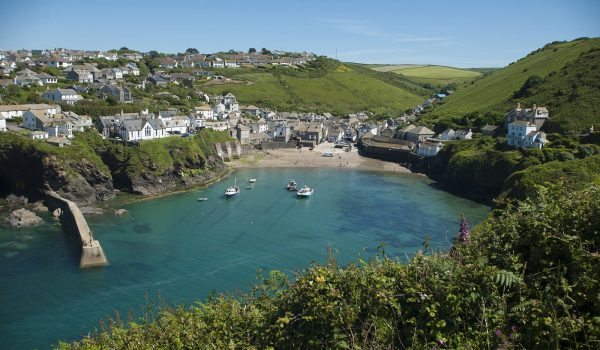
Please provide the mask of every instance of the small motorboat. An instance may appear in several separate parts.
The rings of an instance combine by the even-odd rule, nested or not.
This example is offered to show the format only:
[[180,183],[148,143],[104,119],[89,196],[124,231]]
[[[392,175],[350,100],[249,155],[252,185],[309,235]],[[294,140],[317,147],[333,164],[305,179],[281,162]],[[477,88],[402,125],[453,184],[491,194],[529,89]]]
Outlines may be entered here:
[[256,182],[256,178],[252,178],[247,181],[250,183],[255,183]]
[[234,186],[228,187],[225,192],[225,195],[227,198],[232,197],[238,194],[239,194],[240,190],[239,186],[237,186],[237,181],[235,181]]
[[298,190],[297,195],[297,196],[301,198],[305,198],[311,196],[314,192],[314,188],[311,188],[305,185],[302,189]]
[[297,182],[293,179],[291,179],[291,180],[287,186],[286,187],[287,190],[290,191],[297,191]]
[[196,199],[199,201],[203,201],[201,202],[206,201],[209,200],[207,199],[209,198],[201,197]]

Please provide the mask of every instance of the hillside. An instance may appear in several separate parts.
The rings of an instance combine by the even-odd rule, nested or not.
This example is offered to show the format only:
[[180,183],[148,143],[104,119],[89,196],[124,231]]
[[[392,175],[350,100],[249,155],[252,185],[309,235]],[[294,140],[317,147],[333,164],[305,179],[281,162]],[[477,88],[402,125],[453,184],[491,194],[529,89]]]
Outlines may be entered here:
[[347,113],[368,110],[378,114],[390,110],[403,111],[421,102],[431,92],[414,83],[390,73],[376,72],[356,64],[344,63],[324,58],[320,58],[303,68],[280,67],[263,67],[247,70],[241,70],[237,73],[226,72],[232,83],[214,85],[209,83],[199,87],[205,92],[215,94],[233,93],[242,104],[252,104],[262,107],[269,107],[285,111],[318,111],[338,113]]
[[[582,39],[569,42],[555,42],[533,52],[521,59],[499,70],[495,71],[463,88],[459,89],[442,104],[434,109],[434,114],[442,116],[457,115],[464,115],[475,112],[494,112],[505,113],[515,101],[512,97],[515,92],[519,90],[530,77],[549,78],[548,81],[551,85],[546,89],[540,89],[537,104],[549,104],[552,99],[550,90],[555,92],[559,89],[568,90],[572,87],[567,84],[571,76],[581,74],[582,78],[588,75],[590,71],[585,71],[580,61],[566,70],[562,70],[566,66],[572,64],[579,56],[595,48],[600,48],[600,39]],[[587,68],[598,70],[597,55],[586,55],[583,60],[589,63]],[[565,98],[562,110],[566,110],[581,103],[580,96],[569,101]],[[561,110],[550,110],[552,118],[568,118],[560,116]],[[586,94],[592,94],[593,88],[585,88],[580,91]],[[535,96],[530,95],[522,101],[533,102]],[[579,122],[574,122],[573,127],[580,126]],[[584,83],[590,79],[581,79]],[[585,120],[581,122],[589,122],[589,119]]]
[[392,72],[401,75],[418,84],[425,86],[438,86],[440,87],[450,85],[448,84],[458,85],[468,82],[482,75],[480,72],[473,70],[461,69],[452,67],[432,65],[406,65],[391,65],[374,67],[371,69],[382,72]]

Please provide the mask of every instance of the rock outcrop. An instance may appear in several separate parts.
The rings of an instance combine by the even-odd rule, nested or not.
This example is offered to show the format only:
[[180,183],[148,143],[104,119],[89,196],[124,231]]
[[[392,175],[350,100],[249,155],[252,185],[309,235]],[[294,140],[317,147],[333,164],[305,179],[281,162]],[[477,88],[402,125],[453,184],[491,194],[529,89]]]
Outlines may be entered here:
[[43,221],[43,219],[32,212],[23,208],[14,211],[9,214],[9,216],[5,218],[4,223],[8,226],[12,228],[19,228],[35,226],[40,225]]

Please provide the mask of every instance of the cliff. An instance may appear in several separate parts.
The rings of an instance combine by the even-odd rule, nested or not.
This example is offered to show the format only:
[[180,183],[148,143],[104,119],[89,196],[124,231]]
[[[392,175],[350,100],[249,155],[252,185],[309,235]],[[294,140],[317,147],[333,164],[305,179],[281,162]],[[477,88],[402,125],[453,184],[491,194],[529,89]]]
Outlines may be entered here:
[[19,135],[5,133],[0,135],[0,195],[14,194],[27,196],[31,200],[43,199],[43,190],[51,190],[63,197],[79,204],[87,204],[112,198],[117,190],[145,195],[154,195],[180,187],[200,184],[209,182],[225,173],[227,168],[220,157],[216,154],[213,144],[230,140],[226,133],[215,132],[208,130],[189,138],[170,138],[141,143],[137,146],[128,146],[104,140],[95,132],[78,133],[71,146],[58,148],[41,141],[30,140]]

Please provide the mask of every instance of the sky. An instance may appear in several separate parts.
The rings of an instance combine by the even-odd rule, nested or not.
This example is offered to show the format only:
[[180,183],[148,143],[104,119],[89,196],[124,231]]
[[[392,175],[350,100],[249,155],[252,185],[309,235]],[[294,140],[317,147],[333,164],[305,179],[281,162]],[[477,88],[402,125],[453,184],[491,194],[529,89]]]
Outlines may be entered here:
[[293,1],[249,0],[192,1],[62,0],[58,2],[33,0],[17,1],[10,0],[1,7],[0,49],[36,49],[62,47],[72,49],[106,50],[123,47],[144,51],[154,50],[170,53],[182,52],[189,48],[195,48],[204,53],[233,50],[246,51],[250,48],[291,51],[307,51],[351,62],[387,64],[434,64],[461,67],[502,67],[551,42],[600,36],[600,0],[520,0],[480,1],[463,0],[429,1],[373,0],[368,1],[300,0]]

